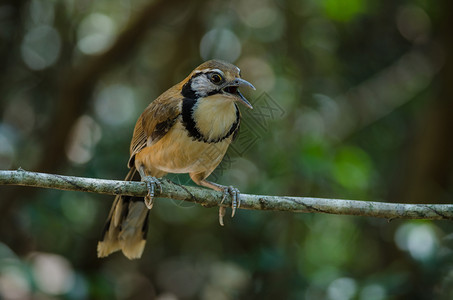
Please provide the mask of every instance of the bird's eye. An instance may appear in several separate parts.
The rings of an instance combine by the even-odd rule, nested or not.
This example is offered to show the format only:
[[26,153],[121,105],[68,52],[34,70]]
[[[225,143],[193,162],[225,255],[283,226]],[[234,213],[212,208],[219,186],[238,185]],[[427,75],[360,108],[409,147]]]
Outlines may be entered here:
[[222,76],[220,74],[216,73],[212,74],[210,79],[214,84],[218,84],[222,82],[223,80]]

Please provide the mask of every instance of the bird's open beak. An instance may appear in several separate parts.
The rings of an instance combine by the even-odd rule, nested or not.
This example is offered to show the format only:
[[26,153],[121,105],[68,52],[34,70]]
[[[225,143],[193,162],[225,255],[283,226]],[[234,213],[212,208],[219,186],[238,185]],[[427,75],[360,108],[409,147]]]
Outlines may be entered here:
[[245,80],[240,78],[236,78],[235,80],[227,84],[223,89],[226,92],[237,96],[244,105],[251,109],[253,109],[253,107],[247,99],[239,92],[238,88],[244,86],[252,88],[253,90],[257,90],[256,89],[252,84]]

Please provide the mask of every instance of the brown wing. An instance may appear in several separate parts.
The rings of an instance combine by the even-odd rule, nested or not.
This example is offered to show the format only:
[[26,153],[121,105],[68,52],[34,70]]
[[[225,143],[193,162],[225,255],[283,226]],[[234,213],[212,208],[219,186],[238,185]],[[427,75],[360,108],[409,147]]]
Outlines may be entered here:
[[181,112],[181,106],[182,98],[179,92],[179,86],[174,86],[165,92],[155,100],[149,104],[139,118],[135,126],[130,148],[130,158],[128,164],[129,167],[133,167],[135,155],[148,145],[156,142],[162,138],[171,128],[175,123],[177,118]]

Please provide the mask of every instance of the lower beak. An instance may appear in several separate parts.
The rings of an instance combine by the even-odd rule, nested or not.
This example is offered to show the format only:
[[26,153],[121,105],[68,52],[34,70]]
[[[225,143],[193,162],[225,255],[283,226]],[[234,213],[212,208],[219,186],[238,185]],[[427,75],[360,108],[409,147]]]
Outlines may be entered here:
[[239,91],[238,89],[237,94],[239,97],[241,102],[246,106],[251,109],[253,109],[253,107],[249,101],[239,92]]
[[251,109],[253,109],[253,107],[249,101],[243,96],[237,88],[242,87],[248,87],[254,89],[252,90],[256,90],[256,89],[252,84],[245,80],[240,78],[237,78],[232,82],[228,84],[226,88],[223,89],[228,92],[230,91],[228,90],[234,90],[230,88],[235,88],[233,94],[234,94],[239,97],[240,102],[244,104],[246,106]]

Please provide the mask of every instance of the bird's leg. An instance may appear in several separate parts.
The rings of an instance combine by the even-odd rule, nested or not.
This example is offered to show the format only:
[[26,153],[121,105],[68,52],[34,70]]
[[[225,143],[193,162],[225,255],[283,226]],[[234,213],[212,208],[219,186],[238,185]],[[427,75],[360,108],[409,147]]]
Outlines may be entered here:
[[[198,182],[198,184],[218,191],[222,191],[224,195],[220,204],[222,204],[226,198],[229,194],[232,198],[232,215],[230,216],[234,217],[237,208],[241,207],[240,206],[241,201],[240,196],[240,191],[236,188],[232,186],[225,186],[212,182],[206,180],[202,180]],[[219,222],[222,227],[224,225],[223,220],[223,218],[226,212],[226,208],[222,206],[220,206],[219,211]]]
[[156,188],[157,186],[159,189],[161,193],[162,191],[162,186],[159,180],[155,177],[146,175],[143,166],[141,166],[138,170],[141,177],[141,180],[147,184],[148,193],[144,198],[144,202],[147,208],[150,209],[153,207],[153,202],[155,194]]

